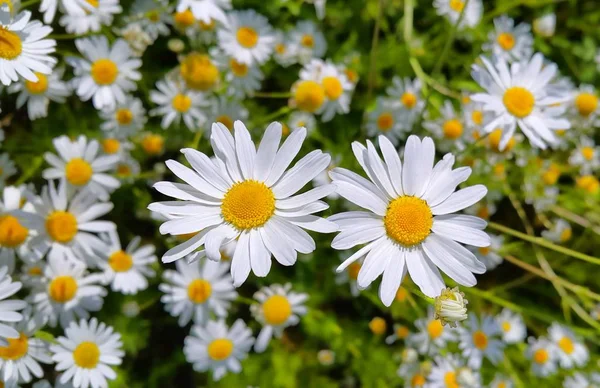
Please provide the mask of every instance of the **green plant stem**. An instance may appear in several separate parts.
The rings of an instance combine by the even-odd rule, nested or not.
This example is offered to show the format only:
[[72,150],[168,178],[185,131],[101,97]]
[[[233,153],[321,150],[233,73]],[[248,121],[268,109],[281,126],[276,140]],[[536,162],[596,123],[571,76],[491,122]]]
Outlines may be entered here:
[[291,93],[289,92],[255,92],[254,94],[253,92],[253,97],[262,98],[271,98],[275,99],[282,98],[286,98],[286,99],[291,97]]
[[39,157],[34,158],[30,166],[21,176],[14,185],[17,186],[17,187],[28,181],[35,174],[42,164],[43,162],[43,157],[41,156],[37,156]]
[[378,3],[377,16],[376,16],[371,45],[369,67],[368,80],[367,100],[370,100],[373,89],[375,85],[376,75],[376,55],[379,39],[379,35],[381,19],[383,14],[384,0],[379,0]]
[[278,110],[266,116],[262,119],[264,123],[265,122],[269,123],[271,122],[275,119],[284,115],[291,111],[291,107],[285,106]]
[[556,205],[550,207],[551,211],[557,215],[579,225],[584,228],[592,230],[596,234],[600,235],[600,226],[595,225],[590,221],[584,217],[581,216],[561,207]]
[[29,1],[25,1],[20,4],[20,8],[23,9],[24,9],[32,5],[39,3],[42,0],[27,0]]
[[410,44],[412,40],[413,23],[414,5],[414,0],[405,0],[404,5],[404,26],[403,35],[405,43],[409,52],[411,51]]

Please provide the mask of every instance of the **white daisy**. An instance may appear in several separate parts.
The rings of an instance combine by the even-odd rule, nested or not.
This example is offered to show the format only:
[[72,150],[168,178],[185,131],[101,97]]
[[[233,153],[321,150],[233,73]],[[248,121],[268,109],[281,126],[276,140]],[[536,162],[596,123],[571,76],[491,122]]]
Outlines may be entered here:
[[394,331],[392,335],[388,336],[385,340],[386,344],[390,344],[390,345],[396,342],[397,341],[402,341],[407,339],[410,334],[410,330],[407,326],[398,324],[394,324],[393,327]]
[[[220,85],[220,73],[217,64],[211,56],[197,52],[192,52],[180,59],[179,74],[185,83],[186,86],[194,91],[207,92]],[[173,79],[171,74],[166,76],[180,84],[177,79]]]
[[438,268],[458,283],[465,286],[472,286],[477,283],[473,273],[485,273],[485,265],[478,260],[475,255],[459,243],[477,246],[489,246],[490,238],[483,230],[487,223],[476,217],[454,213],[474,204],[486,195],[487,189],[482,185],[471,186],[454,192],[457,186],[469,177],[471,170],[468,166],[452,170],[455,158],[449,153],[434,166],[435,148],[433,141],[427,137],[422,140],[412,134],[406,143],[403,165],[395,148],[385,136],[379,136],[379,144],[384,157],[382,161],[373,143],[367,140],[367,148],[357,142],[352,143],[354,155],[370,180],[348,170],[339,168],[333,169],[330,174],[338,192],[345,199],[369,211],[355,211],[336,214],[328,219],[339,225],[341,232],[332,240],[332,248],[340,250],[366,244],[337,268],[341,271],[361,257],[366,257],[357,279],[359,287],[364,288],[383,273],[379,295],[386,307],[391,304],[405,274],[408,270],[411,278],[427,296],[434,297],[440,294],[444,284]]
[[415,348],[420,354],[427,355],[433,355],[438,354],[439,350],[445,348],[448,342],[452,342],[455,341],[458,333],[457,330],[447,326],[443,326],[440,320],[434,318],[435,313],[433,307],[429,306],[427,313],[427,317],[418,319],[415,323],[418,332],[410,334],[407,339],[407,344]]
[[185,202],[159,202],[150,204],[149,209],[164,214],[171,219],[160,226],[160,233],[175,235],[197,233],[194,237],[168,251],[163,257],[163,262],[174,261],[204,245],[208,259],[220,260],[220,246],[234,239],[239,239],[232,261],[231,271],[235,286],[240,286],[247,278],[251,270],[259,277],[264,277],[270,272],[272,254],[281,265],[291,266],[296,262],[297,252],[308,254],[315,250],[315,242],[304,229],[325,233],[337,230],[336,224],[312,214],[327,209],[327,204],[318,200],[335,190],[332,185],[322,186],[298,195],[293,195],[329,165],[331,157],[317,149],[300,160],[290,170],[286,170],[299,151],[306,134],[306,129],[295,130],[279,148],[282,131],[281,124],[275,122],[268,126],[257,150],[243,122],[236,121],[234,125],[234,136],[223,124],[212,124],[211,143],[216,155],[214,161],[202,153],[192,149],[182,149],[193,170],[173,160],[167,161],[167,166],[187,184],[174,184],[170,182],[159,182],[153,186],[162,193]]
[[10,156],[6,153],[2,153],[0,156],[0,189],[4,187],[7,179],[14,175],[17,171],[14,162],[10,158]]
[[249,306],[254,318],[263,326],[256,340],[254,348],[256,352],[263,352],[267,347],[272,337],[281,338],[283,331],[288,327],[298,325],[301,316],[307,314],[307,309],[305,305],[308,295],[304,293],[298,293],[291,290],[292,284],[288,283],[283,286],[276,284],[262,288],[254,294],[254,298],[260,303]]
[[222,54],[218,51],[211,52],[212,53],[220,67],[225,74],[225,78],[229,85],[227,89],[227,93],[237,99],[242,99],[247,96],[252,96],[255,91],[260,90],[262,81],[265,77],[257,64],[249,65],[239,62],[235,59]]
[[[471,102],[467,104],[463,104],[463,110],[462,108],[463,116],[462,121],[465,125],[468,132],[465,137],[465,140],[470,143],[477,141],[482,137],[484,125],[487,123],[487,116],[483,109],[483,104],[479,103]],[[501,129],[499,133],[501,136]]]
[[95,109],[114,109],[117,103],[126,103],[126,93],[134,91],[136,87],[135,82],[141,79],[141,75],[137,70],[142,64],[141,59],[131,58],[131,51],[125,39],[117,39],[111,47],[105,35],[75,40],[75,45],[84,58],[67,57],[67,63],[74,67],[75,77],[72,81],[77,94],[83,101],[92,99]]
[[436,356],[430,372],[427,378],[428,382],[425,386],[427,388],[481,388],[480,374],[466,366],[464,360],[457,355],[450,353],[444,356]]
[[297,54],[296,56],[297,47],[291,44],[289,37],[289,34],[283,32],[283,31],[278,30],[274,32],[274,49],[273,58],[280,66],[284,67],[288,67],[293,64],[297,63]]
[[329,62],[325,62],[318,77],[318,81],[322,84],[325,94],[325,101],[320,110],[321,120],[324,122],[330,121],[336,114],[347,114],[350,109],[351,94],[353,90],[353,85],[347,78],[346,74],[337,66]]
[[483,46],[483,49],[488,51],[497,57],[501,57],[508,62],[519,61],[525,58],[529,58],[532,54],[533,50],[533,38],[531,34],[531,28],[529,24],[525,23],[521,23],[515,26],[515,20],[505,15],[503,15],[498,18],[494,19],[494,30],[489,33],[489,42]]
[[475,27],[480,21],[483,11],[483,6],[481,0],[434,0],[433,5],[438,15],[443,16],[448,19],[449,22],[454,25],[458,22],[462,13],[462,18],[460,23],[457,28],[461,29],[465,27]]
[[214,315],[219,318],[226,318],[232,301],[237,298],[237,293],[234,289],[231,278],[227,274],[229,270],[229,264],[225,262],[218,262],[202,259],[188,264],[185,260],[180,260],[175,263],[177,271],[167,270],[163,272],[163,283],[159,285],[159,289],[165,294],[160,299],[165,305],[165,310],[175,317],[179,317],[178,324],[183,327],[193,320],[195,324],[204,325]]
[[547,145],[556,146],[559,141],[553,131],[569,129],[570,125],[569,121],[561,117],[565,109],[557,106],[547,110],[551,105],[565,101],[568,97],[563,98],[549,96],[547,88],[549,81],[556,75],[557,67],[554,63],[547,64],[543,67],[543,56],[537,52],[529,61],[512,63],[510,69],[504,59],[499,57],[493,65],[485,56],[480,58],[484,66],[482,67],[476,64],[472,65],[472,76],[487,92],[477,93],[470,96],[473,100],[484,104],[484,110],[490,112],[490,120],[484,127],[484,131],[489,133],[498,128],[502,129],[503,133],[499,148],[503,150],[515,132],[517,125],[523,132],[534,146],[545,150]]
[[420,79],[416,78],[412,81],[409,77],[403,78],[394,76],[392,80],[392,84],[386,89],[387,95],[393,100],[392,105],[399,107],[406,113],[403,117],[403,121],[407,121],[404,125],[406,126],[407,130],[411,128],[415,120],[422,111],[425,104],[425,101],[422,96],[421,91],[422,87]]
[[572,229],[569,223],[562,219],[554,219],[552,228],[550,230],[546,230],[542,231],[542,237],[556,243],[565,243],[569,241],[572,237],[573,233]]
[[161,36],[165,36],[169,35],[170,31],[166,23],[167,17],[171,10],[168,4],[168,1],[162,0],[136,0],[133,4],[130,13],[140,24],[146,33],[154,40]]
[[197,20],[201,21],[207,24],[214,20],[218,21],[224,24],[228,24],[228,18],[224,11],[231,9],[231,0],[179,0],[177,7],[177,12],[183,12],[189,9]]
[[147,120],[146,115],[146,111],[140,99],[128,95],[123,102],[118,102],[112,107],[104,109],[100,112],[100,116],[104,121],[100,126],[101,129],[112,136],[121,139],[127,138],[129,136],[133,135],[143,128]]
[[533,21],[533,29],[535,33],[543,37],[550,37],[554,35],[556,26],[556,13],[548,13],[544,15],[537,18]]
[[82,35],[92,32],[99,32],[102,26],[111,26],[115,15],[122,13],[123,9],[119,4],[119,0],[72,0],[74,5],[84,10],[84,12],[69,12],[65,14],[60,18],[59,23],[69,34]]
[[600,168],[600,146],[597,147],[593,139],[585,136],[582,136],[575,150],[571,154],[568,161],[570,165],[576,166],[580,167],[580,174],[585,175],[590,174]]
[[[576,372],[571,376],[567,376],[563,382],[563,388],[596,388],[600,387],[600,373],[593,373],[585,374],[581,372]],[[512,388],[511,386],[507,388]]]
[[531,360],[531,369],[534,375],[541,377],[545,377],[555,373],[557,369],[557,351],[551,341],[544,337],[541,337],[537,339],[530,337],[528,341],[528,347],[525,354],[528,359]]
[[[104,138],[99,142],[101,146],[101,150],[103,154],[108,155],[114,155],[118,156],[119,162],[123,160],[134,147],[132,143],[120,137],[111,137],[114,135],[109,133],[104,133]],[[118,164],[112,168],[114,169],[118,169]]]
[[141,169],[140,164],[137,160],[128,153],[121,154],[121,158],[117,165],[115,169],[115,173],[116,177],[127,183],[131,183],[133,180],[133,178],[140,174]]
[[39,261],[30,263],[26,262],[21,266],[21,270],[20,281],[27,287],[31,289],[39,286],[47,281],[43,276],[45,271],[46,263],[44,259]]
[[228,130],[233,131],[234,123],[236,120],[245,121],[248,117],[248,110],[237,101],[221,96],[216,100],[212,102],[209,109],[211,109],[207,123],[222,123]]
[[383,135],[390,140],[393,145],[397,145],[405,130],[403,118],[398,108],[392,101],[385,99],[377,98],[375,108],[367,114],[367,122],[366,124],[367,134],[370,138],[374,138],[379,135]]
[[202,93],[184,89],[178,82],[167,79],[156,82],[157,91],[154,90],[150,92],[150,100],[160,106],[150,111],[150,114],[154,116],[162,116],[161,126],[164,129],[168,128],[174,121],[178,126],[182,119],[189,130],[196,131],[206,122],[206,117],[201,109],[208,106],[208,102]]
[[118,374],[110,367],[120,365],[125,354],[122,349],[121,334],[114,332],[113,328],[103,323],[99,323],[95,317],[88,321],[82,319],[78,322],[72,322],[65,330],[65,336],[57,338],[57,344],[51,345],[50,349],[53,353],[52,359],[56,363],[56,370],[62,373],[59,380],[61,384],[71,383],[75,388],[100,387],[108,387],[107,380],[114,380]]
[[476,256],[486,267],[487,271],[493,270],[502,263],[503,259],[498,252],[502,247],[503,241],[503,237],[498,235],[490,235],[491,243],[489,247],[468,247]]
[[[293,111],[290,115],[287,121],[289,128],[292,131],[302,127],[306,128],[309,134],[317,128],[317,122],[315,116],[310,113],[301,111]],[[330,181],[329,176],[326,180]]]
[[465,126],[462,120],[463,116],[459,113],[456,112],[452,104],[449,100],[445,100],[441,112],[441,117],[434,120],[428,118],[423,124],[423,127],[431,132],[435,137],[440,151],[449,151],[455,149],[462,150],[465,148],[464,131]]
[[219,46],[227,55],[237,60],[238,62],[250,65],[254,63],[262,64],[268,60],[274,48],[274,37],[272,28],[266,17],[257,13],[252,10],[246,10],[242,11],[232,11],[228,13],[229,23],[218,30],[217,35]]
[[251,330],[246,325],[243,320],[238,319],[229,329],[223,320],[215,321],[210,321],[203,327],[196,325],[192,327],[190,335],[185,338],[183,350],[187,361],[193,364],[193,370],[200,372],[204,372],[210,370],[213,372],[212,377],[216,381],[222,378],[227,372],[238,373],[242,370],[240,361],[246,358],[249,351],[254,341]]
[[485,315],[478,319],[475,314],[471,314],[467,325],[459,327],[459,347],[462,351],[464,356],[468,361],[468,365],[472,368],[477,370],[481,368],[482,361],[485,356],[492,364],[497,365],[502,359],[504,354],[503,350],[505,345],[500,339],[501,333],[501,328],[493,317]]
[[570,369],[576,366],[578,367],[582,367],[586,365],[589,359],[589,352],[584,343],[568,328],[557,323],[553,323],[548,329],[549,338],[553,342],[557,349],[555,351],[558,361],[561,367],[566,369]]
[[20,333],[11,326],[10,326],[5,323],[16,323],[21,321],[24,317],[18,311],[27,307],[27,303],[21,300],[15,299],[6,300],[6,298],[13,296],[15,294],[21,289],[22,285],[20,282],[13,282],[11,276],[8,275],[8,269],[5,265],[0,268],[0,346],[4,346],[8,345],[7,339],[14,339],[19,338]]
[[600,116],[600,106],[598,97],[595,88],[591,85],[584,84],[570,92],[571,96],[569,103],[569,114],[573,127],[588,128],[597,127],[599,123],[598,119]]
[[56,41],[51,39],[43,39],[52,32],[52,28],[44,25],[38,21],[30,21],[31,12],[23,11],[6,25],[0,25],[0,80],[4,85],[8,85],[19,80],[19,76],[29,81],[37,82],[38,78],[34,72],[49,75],[52,71],[51,66],[56,63],[56,59],[47,55],[55,52]]
[[496,373],[493,380],[489,383],[489,388],[513,388],[514,386],[512,379],[504,375],[503,375]]
[[290,45],[293,45],[297,60],[300,64],[305,64],[314,58],[321,58],[324,56],[327,49],[327,44],[324,35],[315,23],[306,19],[305,21],[299,21],[293,29],[289,33],[289,37]]
[[149,45],[151,45],[154,41],[148,33],[144,31],[140,23],[134,23],[136,22],[127,24],[124,28],[118,30],[119,35],[127,42],[131,50],[132,56],[138,58],[142,57]]

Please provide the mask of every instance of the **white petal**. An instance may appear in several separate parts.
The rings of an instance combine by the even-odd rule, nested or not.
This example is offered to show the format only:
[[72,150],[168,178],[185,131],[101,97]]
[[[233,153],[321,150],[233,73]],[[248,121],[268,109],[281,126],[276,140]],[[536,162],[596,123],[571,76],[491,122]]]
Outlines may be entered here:
[[487,188],[482,185],[474,185],[458,191],[449,196],[445,201],[431,208],[433,215],[442,215],[462,210],[474,204],[483,198],[487,193]]

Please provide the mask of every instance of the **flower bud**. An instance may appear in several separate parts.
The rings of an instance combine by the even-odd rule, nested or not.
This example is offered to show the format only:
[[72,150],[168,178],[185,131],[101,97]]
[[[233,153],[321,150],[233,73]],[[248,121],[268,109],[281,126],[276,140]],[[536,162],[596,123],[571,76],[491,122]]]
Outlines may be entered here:
[[452,288],[454,289],[447,288],[443,290],[439,296],[435,298],[435,319],[439,319],[443,326],[447,324],[452,327],[456,327],[456,322],[467,320],[467,310],[466,306],[469,302],[464,297],[464,293],[459,291],[458,287]]

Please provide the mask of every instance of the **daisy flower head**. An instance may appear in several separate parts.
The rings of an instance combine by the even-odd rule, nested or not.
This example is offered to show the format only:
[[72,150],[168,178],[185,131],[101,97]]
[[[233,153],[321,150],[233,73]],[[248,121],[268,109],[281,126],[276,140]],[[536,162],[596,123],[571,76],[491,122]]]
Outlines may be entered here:
[[78,322],[73,321],[65,330],[64,336],[59,337],[56,344],[51,345],[50,349],[53,354],[52,359],[56,364],[56,371],[62,372],[59,378],[60,384],[71,384],[76,388],[99,387],[108,387],[107,380],[114,380],[117,376],[112,366],[120,365],[125,354],[122,348],[121,335],[115,332],[111,326],[99,322],[95,317],[88,321],[83,319]]
[[139,174],[141,170],[140,163],[129,153],[122,153],[121,158],[117,164],[115,169],[115,173],[116,177],[128,183],[131,183],[132,179]]
[[553,323],[548,330],[549,337],[557,349],[553,352],[555,352],[559,364],[562,368],[569,369],[576,367],[582,367],[586,365],[589,359],[589,352],[584,343],[568,328],[557,323]]
[[532,361],[531,368],[533,374],[539,377],[546,377],[555,373],[557,369],[557,359],[558,357],[556,349],[553,343],[545,337],[541,337],[537,339],[530,337],[528,341],[528,346],[526,352],[526,357]]
[[274,47],[273,58],[280,66],[284,67],[288,67],[293,64],[297,63],[297,46],[293,45],[290,40],[289,36],[290,35],[279,30],[274,31]]
[[444,356],[436,356],[430,372],[427,378],[429,383],[424,386],[434,388],[477,388],[481,386],[481,379],[478,372],[465,365],[464,361],[460,356],[450,353]]
[[177,235],[195,233],[194,237],[168,251],[162,258],[163,262],[174,261],[203,246],[209,260],[221,259],[220,246],[238,238],[231,265],[231,272],[235,287],[240,286],[247,278],[251,270],[259,277],[265,277],[270,271],[272,254],[281,265],[292,266],[296,261],[298,252],[307,254],[315,251],[315,242],[305,229],[323,233],[328,233],[338,230],[335,224],[312,214],[328,208],[327,204],[319,200],[334,191],[334,185],[321,186],[298,195],[294,195],[329,165],[331,157],[319,150],[312,151],[286,172],[287,168],[298,152],[306,136],[306,129],[295,130],[279,148],[283,128],[277,121],[269,125],[258,148],[253,143],[249,132],[241,121],[235,121],[233,135],[223,124],[213,124],[210,140],[216,156],[214,160],[202,153],[189,148],[181,150],[193,169],[172,160],[167,161],[167,166],[186,184],[176,184],[169,182],[159,182],[153,186],[161,193],[185,201],[180,203],[168,202],[157,202],[149,205],[149,209],[165,215],[170,219],[159,228],[162,234]]
[[214,20],[226,25],[228,24],[228,18],[225,11],[231,9],[231,0],[179,0],[177,7],[177,12],[181,13],[190,10],[194,18],[207,24],[209,24]]
[[156,84],[157,90],[150,91],[150,98],[152,102],[158,105],[158,107],[150,111],[150,115],[157,116],[162,116],[161,127],[166,129],[174,123],[178,125],[183,121],[187,128],[195,132],[205,123],[206,117],[201,108],[208,106],[208,102],[202,93],[196,92],[182,87],[179,82],[167,79],[163,80],[159,80]]
[[243,320],[237,319],[229,329],[223,320],[215,321],[208,321],[205,327],[197,325],[193,326],[191,330],[190,335],[185,338],[183,350],[187,361],[193,364],[193,369],[198,372],[212,371],[212,376],[214,381],[220,380],[227,372],[238,373],[242,370],[240,361],[246,358],[253,344],[254,340],[252,336],[252,332],[246,325]]
[[0,188],[3,188],[5,184],[7,179],[14,175],[17,171],[14,162],[10,158],[9,154],[3,152],[0,156]]
[[128,24],[124,27],[118,31],[119,35],[127,42],[131,50],[131,55],[134,57],[142,57],[148,46],[154,42],[151,36],[147,33],[144,30],[139,22],[134,22]]
[[571,165],[580,167],[580,174],[590,174],[600,168],[600,146],[597,147],[593,139],[585,136],[582,136],[575,150],[574,149],[569,159],[569,164]]
[[68,12],[60,18],[59,23],[69,34],[82,35],[92,32],[99,32],[102,26],[110,26],[113,22],[114,16],[120,14],[123,10],[119,3],[119,0],[95,0],[91,1],[85,0],[71,0],[70,8],[80,8],[84,12]]
[[293,30],[289,34],[290,44],[294,46],[295,50],[294,50],[300,64],[305,64],[314,58],[322,58],[327,50],[327,43],[323,34],[316,24],[308,20],[303,21],[299,21]]
[[394,103],[387,99],[377,98],[375,108],[367,114],[367,120],[366,124],[367,134],[370,138],[374,138],[379,135],[383,135],[390,140],[395,147],[399,142],[407,128],[400,111]]
[[34,72],[46,75],[52,74],[52,65],[56,64],[56,59],[48,55],[55,52],[56,41],[51,39],[44,39],[52,32],[52,28],[44,25],[38,21],[31,21],[31,12],[23,11],[10,20],[7,25],[0,24],[0,80],[3,85],[8,85],[19,80],[19,76],[28,81],[36,82],[40,80]]
[[576,372],[571,376],[567,376],[563,382],[563,388],[595,388],[600,386],[600,373],[593,373],[585,374],[581,372]]
[[234,122],[238,120],[243,121],[248,118],[248,110],[237,101],[233,99],[222,96],[220,96],[217,100],[212,102],[210,106],[209,118],[208,123],[222,123],[228,130],[233,131],[234,129]]
[[319,75],[319,81],[323,87],[325,95],[325,101],[320,110],[322,122],[328,122],[337,114],[347,114],[350,109],[350,102],[353,89],[353,85],[348,79],[346,75],[339,66],[337,66],[330,62],[326,62],[323,66]]
[[529,24],[525,23],[521,23],[515,26],[515,20],[505,15],[503,15],[498,18],[494,19],[494,30],[489,33],[489,42],[484,45],[483,49],[488,51],[497,57],[501,57],[510,63],[514,61],[519,61],[524,58],[528,58],[532,55],[533,49],[533,38],[531,34],[531,28]]
[[88,274],[87,268],[83,262],[75,262],[69,259],[61,252],[51,252],[48,257],[48,262],[44,272],[45,282],[31,292],[29,299],[33,306],[35,319],[48,323],[51,327],[55,327],[58,322],[64,329],[73,321],[80,318],[87,319],[90,312],[95,312],[101,310],[103,303],[103,297],[107,295],[106,289],[99,285],[105,279],[98,274]]
[[487,271],[493,270],[502,263],[503,259],[497,252],[502,248],[503,241],[503,237],[498,235],[490,235],[491,243],[488,247],[471,247],[469,248],[476,256],[486,267]]
[[221,54],[215,50],[214,55],[219,66],[225,74],[225,80],[229,83],[228,92],[230,95],[237,99],[242,99],[247,96],[252,96],[255,91],[260,90],[262,81],[264,76],[257,64],[249,65],[239,62],[235,59]]
[[103,140],[99,140],[101,150],[104,155],[114,155],[118,156],[118,163],[112,168],[118,170],[118,165],[128,154],[135,146],[130,142],[121,137],[117,137],[110,133],[105,132]]
[[210,55],[197,52],[192,52],[181,59],[181,63],[179,67],[179,73],[185,84],[191,90],[199,92],[206,92],[219,85],[220,77],[220,73],[217,64]]
[[552,228],[550,230],[546,230],[542,231],[542,237],[556,243],[565,243],[569,241],[572,237],[573,233],[572,229],[569,223],[562,219],[554,219]]
[[106,108],[100,111],[100,117],[105,121],[99,126],[102,130],[118,139],[124,139],[136,133],[143,128],[147,120],[146,111],[141,100],[131,96],[127,96],[123,102],[117,102],[114,106]]
[[575,127],[588,128],[595,127],[599,124],[598,120],[600,116],[600,108],[599,99],[595,88],[591,85],[584,84],[578,88],[571,91],[571,98],[569,104],[569,115]]
[[[305,128],[309,134],[316,129],[317,125],[317,121],[314,115],[310,113],[301,111],[293,111],[290,115],[287,121],[288,125],[288,133],[286,134],[284,129],[284,135],[290,135],[290,128],[292,132],[293,131],[299,128]],[[331,180],[327,177],[328,181]]]
[[476,284],[474,274],[485,273],[485,265],[478,260],[475,255],[459,243],[481,247],[490,246],[490,238],[483,230],[486,226],[486,222],[476,217],[454,213],[470,206],[486,196],[487,190],[483,185],[470,186],[455,192],[456,187],[467,179],[472,171],[467,167],[453,169],[454,155],[448,154],[434,166],[435,146],[431,138],[426,137],[422,140],[412,134],[407,141],[402,162],[392,143],[385,136],[379,136],[379,146],[383,155],[383,161],[373,144],[367,140],[367,147],[355,141],[352,145],[354,155],[370,180],[343,168],[335,168],[329,173],[339,195],[366,210],[340,213],[328,218],[339,225],[341,232],[332,240],[332,247],[339,250],[348,249],[358,245],[365,245],[338,267],[340,272],[359,258],[366,257],[357,279],[359,288],[365,288],[383,273],[379,296],[386,306],[390,306],[407,270],[412,279],[428,297],[438,296],[445,285],[438,268],[459,284],[470,287]]
[[130,15],[134,17],[153,41],[160,36],[165,36],[169,35],[170,31],[166,23],[167,19],[167,15],[171,12],[172,8],[169,7],[168,1],[162,0],[137,0],[133,3]]
[[469,318],[468,324],[459,328],[459,347],[462,351],[464,356],[468,361],[468,365],[474,369],[480,369],[484,357],[495,365],[501,360],[504,354],[503,350],[505,346],[501,339],[501,329],[496,320],[487,314],[478,319],[475,314],[471,314]]
[[20,280],[25,286],[31,289],[37,287],[46,282],[46,280],[43,275],[44,275],[46,264],[46,260],[42,260],[35,262],[24,262],[21,267],[21,271]]
[[434,0],[433,5],[438,15],[446,18],[452,25],[456,25],[460,21],[457,28],[462,29],[466,27],[475,27],[479,22],[481,18],[483,10],[483,5],[481,0]]
[[415,325],[417,332],[409,335],[407,339],[407,345],[414,347],[420,354],[427,355],[434,355],[438,353],[440,349],[445,348],[447,343],[455,341],[458,333],[457,330],[447,326],[443,326],[440,320],[435,319],[435,312],[433,307],[428,307],[427,318],[421,318],[416,321]]
[[203,259],[189,263],[184,260],[179,260],[175,263],[176,270],[164,270],[163,275],[163,283],[159,285],[159,289],[165,294],[160,299],[165,305],[165,310],[178,319],[178,324],[183,327],[191,321],[199,325],[204,325],[213,315],[219,318],[226,318],[232,301],[237,297],[231,278],[228,274],[229,270],[229,264],[225,262],[219,262]]
[[20,290],[22,286],[21,282],[13,282],[11,277],[8,273],[8,267],[2,266],[0,269],[0,346],[7,346],[8,344],[7,339],[19,339],[20,333],[13,327],[9,324],[20,322],[23,318],[23,314],[17,312],[27,307],[27,303],[24,301],[16,299],[7,299],[15,294]]
[[[335,281],[337,285],[348,284],[350,288],[351,295],[356,298],[359,294],[360,290],[358,286],[357,281],[358,274],[362,266],[362,259],[354,262],[348,266],[345,270],[340,272],[336,272],[336,277]],[[347,255],[341,258],[342,262],[346,260]]]
[[496,373],[498,374],[495,374],[494,378],[490,383],[489,388],[513,388],[514,385],[512,379],[504,375],[500,374]]
[[416,78],[412,81],[409,77],[403,78],[395,76],[392,80],[392,84],[385,90],[390,99],[394,101],[394,105],[399,106],[406,114],[402,117],[409,122],[405,125],[410,128],[415,119],[420,113],[425,105],[425,101],[422,97],[421,92],[422,85],[420,79]]
[[254,350],[259,353],[264,351],[267,347],[272,337],[281,338],[283,331],[288,327],[298,325],[301,316],[307,314],[307,309],[305,305],[308,295],[304,293],[298,293],[291,290],[292,284],[288,283],[282,286],[277,284],[262,288],[254,294],[254,298],[260,303],[250,305],[251,312],[256,320],[263,326],[255,342]]
[[396,342],[397,341],[403,341],[407,339],[410,334],[410,330],[407,326],[398,324],[394,324],[393,327],[394,331],[392,335],[388,336],[385,340],[386,344],[390,344],[390,345]]
[[552,12],[536,18],[533,22],[533,30],[536,34],[546,38],[554,35],[556,26],[556,14]]
[[485,89],[485,93],[477,93],[471,96],[473,101],[483,103],[485,112],[489,112],[490,120],[484,127],[484,132],[489,133],[498,128],[502,128],[502,135],[499,147],[500,152],[504,149],[515,132],[518,126],[534,146],[545,150],[548,144],[553,147],[560,143],[554,131],[569,129],[570,125],[569,121],[563,118],[564,108],[550,106],[554,104],[563,102],[568,98],[553,97],[548,94],[548,82],[556,76],[557,66],[552,63],[543,65],[543,56],[537,52],[531,59],[513,63],[510,67],[502,57],[494,59],[493,63],[486,58],[481,56],[483,67],[474,63],[472,67],[472,77]]
[[106,109],[114,109],[117,103],[126,103],[126,93],[134,91],[137,87],[135,82],[141,80],[141,73],[137,70],[142,64],[141,59],[131,58],[131,50],[125,40],[117,39],[111,47],[105,36],[95,36],[88,38],[76,39],[75,45],[84,58],[67,57],[67,63],[74,67],[75,77],[72,82],[78,96],[84,101],[92,99],[94,107],[99,110]]
[[240,63],[251,65],[255,63],[262,64],[268,60],[274,48],[274,43],[275,39],[272,28],[265,16],[259,14],[252,10],[246,10],[242,11],[232,11],[228,13],[229,22],[216,32],[220,49]]
[[64,135],[52,140],[58,155],[48,152],[44,153],[44,158],[52,166],[43,171],[42,175],[46,180],[58,179],[67,183],[70,188],[82,190],[86,189],[101,200],[107,200],[112,192],[120,186],[120,181],[105,172],[114,168],[119,159],[119,155],[98,155],[100,145],[97,140],[89,140],[83,135],[79,136],[75,141],[71,141],[68,136]]
[[456,112],[452,104],[449,100],[446,100],[441,110],[441,117],[433,120],[431,119],[427,120],[423,123],[423,127],[431,132],[436,138],[440,150],[447,151],[454,149],[461,150],[465,148],[464,133],[465,126],[462,120],[463,118],[460,113]]

